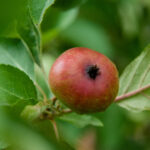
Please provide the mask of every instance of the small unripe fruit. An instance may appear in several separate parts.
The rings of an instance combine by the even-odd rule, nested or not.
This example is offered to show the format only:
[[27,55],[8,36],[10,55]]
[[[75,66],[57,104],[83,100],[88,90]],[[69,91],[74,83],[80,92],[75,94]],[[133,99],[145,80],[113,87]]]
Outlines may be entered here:
[[118,92],[119,83],[118,78],[118,72],[115,66],[107,57],[100,53],[87,48],[77,47],[78,48],[73,48],[66,51],[56,60],[52,67],[50,71],[49,77],[49,81],[52,91],[58,99],[62,101],[65,105],[69,107],[73,110],[79,113],[85,113],[100,112],[105,110],[114,100]]

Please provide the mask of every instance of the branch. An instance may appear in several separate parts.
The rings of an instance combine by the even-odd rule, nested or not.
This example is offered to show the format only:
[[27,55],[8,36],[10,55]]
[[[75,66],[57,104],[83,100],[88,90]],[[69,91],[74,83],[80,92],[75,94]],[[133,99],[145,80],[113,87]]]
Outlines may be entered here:
[[60,136],[59,138],[59,133],[56,122],[53,120],[51,120],[54,130],[56,137],[56,138],[59,142]]
[[147,85],[134,91],[127,93],[123,95],[119,96],[115,99],[115,102],[117,102],[124,99],[131,97],[140,93],[149,88],[150,88],[150,84],[148,85]]

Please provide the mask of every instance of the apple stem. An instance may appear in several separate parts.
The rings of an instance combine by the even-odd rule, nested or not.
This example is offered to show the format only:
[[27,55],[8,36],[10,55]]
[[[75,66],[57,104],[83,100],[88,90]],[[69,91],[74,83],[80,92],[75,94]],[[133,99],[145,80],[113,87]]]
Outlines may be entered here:
[[130,97],[134,96],[144,91],[149,88],[150,88],[150,84],[147,85],[134,91],[126,93],[122,95],[117,97],[115,100],[115,102],[117,102],[121,100],[123,100]]

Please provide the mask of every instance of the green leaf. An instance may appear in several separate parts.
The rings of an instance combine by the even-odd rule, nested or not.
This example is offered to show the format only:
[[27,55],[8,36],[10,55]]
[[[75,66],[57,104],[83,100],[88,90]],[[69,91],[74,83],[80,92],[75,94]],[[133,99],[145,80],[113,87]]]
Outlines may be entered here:
[[[12,3],[11,0],[7,0],[4,4],[4,2],[0,2],[0,6],[2,6],[2,9],[0,9],[0,19],[1,24],[0,25],[0,33],[2,36],[9,37],[16,37],[20,36],[20,37],[30,52],[34,61],[40,66],[41,65],[40,58],[40,45],[41,47],[40,39],[40,35],[39,28],[34,23],[39,24],[42,20],[45,10],[55,1],[53,0],[41,0],[43,1],[37,0],[28,0],[30,1],[22,0],[14,0]],[[8,14],[7,12],[6,14],[6,10],[9,10]],[[9,13],[10,11],[10,15]]]
[[16,39],[0,39],[0,64],[6,64],[16,67],[21,70],[25,72],[31,79],[34,79],[34,64],[32,59],[27,50],[24,46],[20,40]]
[[25,73],[18,69],[8,65],[0,65],[0,105],[11,105],[15,104],[20,101],[22,100],[26,100],[27,101],[32,102],[32,101],[37,99],[37,95],[35,87],[32,81]]
[[35,24],[40,24],[43,18],[45,12],[47,8],[53,4],[54,2],[54,0],[29,0],[29,6],[31,15]]
[[31,53],[34,60],[39,66],[41,66],[40,55],[41,43],[39,27],[38,26],[41,22],[43,18],[44,13],[49,6],[53,4],[54,0],[34,0],[29,0],[27,4],[28,7],[27,8],[25,7],[23,11],[22,10],[23,14],[19,19],[17,28],[20,36],[22,40],[23,40],[25,44],[28,48]]
[[34,60],[39,66],[41,66],[40,57],[40,51],[41,45],[40,32],[38,26],[35,26],[41,23],[45,11],[49,6],[53,4],[54,0],[41,0],[43,1],[37,0],[29,0],[27,4],[28,8],[25,7],[24,11],[23,9],[23,14],[20,18],[18,22],[18,26],[17,27],[19,34],[21,38],[24,42],[24,43],[28,48],[31,53]]
[[69,122],[77,126],[82,128],[88,125],[99,126],[103,126],[102,122],[97,118],[93,116],[89,115],[79,115],[75,113],[70,113],[72,114],[67,114],[59,117],[60,120],[61,118],[61,120]]
[[[139,56],[132,62],[126,68],[120,79],[120,85],[119,96],[126,94],[130,92],[135,92],[133,91],[138,90],[150,84],[150,44],[149,46],[145,48],[145,49],[141,54],[140,56]],[[119,105],[123,107],[132,111],[139,111],[150,110],[150,88],[147,88],[147,89],[133,96],[127,98],[118,102]]]
[[18,23],[17,27],[18,31],[19,34],[26,47],[27,47],[31,54],[33,59],[39,66],[41,65],[40,58],[40,34],[38,29],[34,24],[29,13],[28,14],[28,10],[27,9],[24,13],[24,14]]

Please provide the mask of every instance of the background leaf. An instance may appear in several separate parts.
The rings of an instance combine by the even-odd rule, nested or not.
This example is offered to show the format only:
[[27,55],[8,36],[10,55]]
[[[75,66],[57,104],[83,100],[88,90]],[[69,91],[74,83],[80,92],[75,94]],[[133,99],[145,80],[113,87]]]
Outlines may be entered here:
[[54,2],[54,0],[41,0],[43,1],[39,0],[29,0],[29,6],[31,15],[35,24],[40,24],[43,18],[45,12],[47,8],[53,4]]
[[56,0],[54,6],[54,7],[58,8],[56,7],[63,9],[68,9],[79,6],[85,2],[87,1],[85,0],[70,0],[68,3],[68,0]]
[[0,100],[0,105],[12,105],[19,101],[27,100],[31,103],[34,99],[36,101],[37,99],[37,95],[35,87],[31,79],[23,72],[19,70],[18,69],[8,65],[0,65]]
[[[60,32],[61,32],[69,27],[75,20],[76,19],[79,12],[79,8],[77,7],[75,8],[74,8],[67,10],[63,11],[59,9],[54,8],[50,8],[48,9],[46,14],[41,25],[41,28],[43,32],[42,36],[43,44],[47,44],[48,42],[52,40],[60,34]],[[55,15],[55,16],[53,15],[54,13]]]
[[[131,92],[143,87],[150,84],[150,45],[142,52],[142,54],[141,55],[137,57],[134,61],[129,64],[122,75],[120,81],[120,85],[119,96],[129,92]],[[150,110],[150,88],[149,88],[144,91],[134,96],[128,98],[123,101],[120,101],[119,104],[121,106],[132,111],[139,111]]]
[[[1,110],[0,113],[0,132],[4,139],[10,144],[9,147],[12,150],[17,150],[15,149],[24,150],[45,150],[56,150],[60,149],[59,144],[56,144],[56,141],[53,139],[49,140],[44,137],[39,133],[37,131],[32,129],[31,127],[26,125],[25,123],[21,122],[19,118],[15,118],[11,113],[11,117],[10,118],[10,114],[6,113],[5,112]],[[15,138],[14,136],[15,134]],[[62,148],[63,150],[63,147]]]
[[[80,137],[82,136],[83,128],[80,128],[74,125],[69,122],[59,120],[59,123],[57,120],[57,124],[59,129],[60,135],[63,140],[64,141],[68,143],[69,145],[75,149],[76,149],[76,147],[79,140],[80,142]],[[70,131],[72,132],[67,132]]]
[[3,141],[1,137],[0,140],[0,150],[3,150],[7,148],[8,146],[8,145],[5,141],[4,143],[4,139]]
[[102,53],[110,57],[113,57],[113,53],[112,49],[111,44],[106,34],[104,29],[99,27],[95,24],[91,23],[86,20],[82,19],[78,19],[69,27],[63,32],[62,37],[66,39],[64,40],[68,40],[70,41],[78,47],[87,47],[93,49]]
[[26,0],[6,0],[4,1],[0,1],[0,36],[11,37],[9,36],[14,37],[18,36],[17,35],[16,30],[16,22],[18,19],[20,14],[21,15],[22,15],[22,11],[23,7],[27,6],[25,5],[24,4]]

